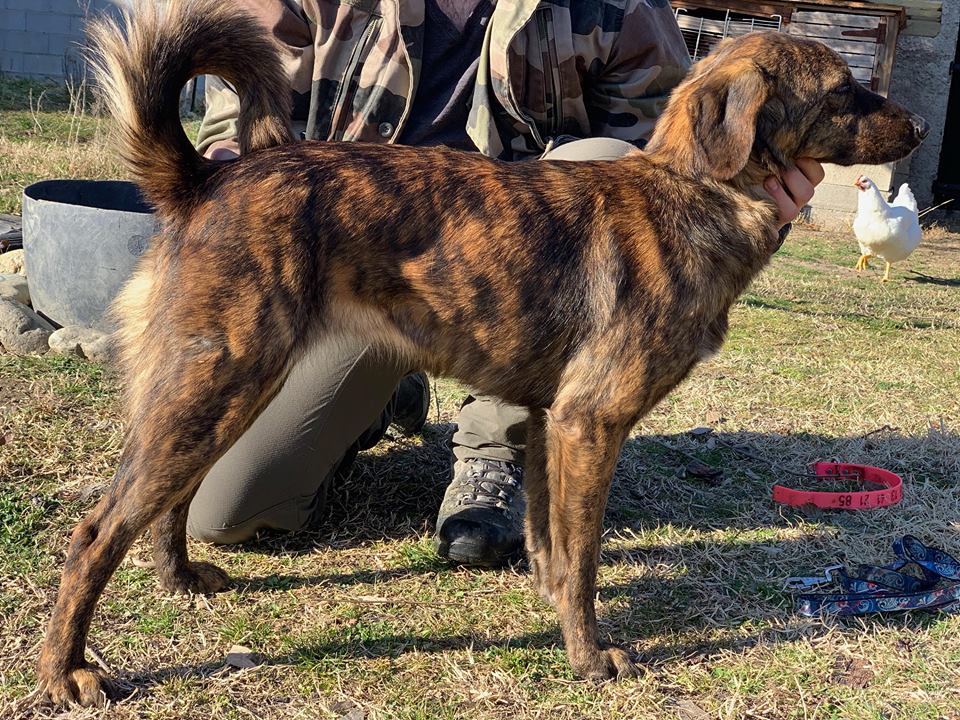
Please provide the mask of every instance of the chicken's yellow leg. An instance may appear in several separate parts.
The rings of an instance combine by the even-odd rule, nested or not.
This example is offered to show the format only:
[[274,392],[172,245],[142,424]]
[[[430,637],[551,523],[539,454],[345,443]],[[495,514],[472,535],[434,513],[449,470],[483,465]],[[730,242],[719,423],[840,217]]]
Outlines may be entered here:
[[858,273],[864,269],[869,267],[868,261],[873,255],[866,254],[862,254],[855,266],[855,269]]
[[886,262],[886,264],[885,273],[882,279],[882,282],[887,282],[889,279],[889,274],[891,265],[890,262]]

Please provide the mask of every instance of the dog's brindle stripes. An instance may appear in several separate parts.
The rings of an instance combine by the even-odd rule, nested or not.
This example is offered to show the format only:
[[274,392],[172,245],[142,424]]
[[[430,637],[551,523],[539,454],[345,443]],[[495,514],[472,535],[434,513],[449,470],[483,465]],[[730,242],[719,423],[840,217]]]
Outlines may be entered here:
[[[636,672],[627,652],[600,644],[593,601],[602,517],[617,454],[631,426],[723,341],[729,307],[779,245],[774,206],[751,187],[798,156],[848,163],[893,160],[909,153],[922,139],[922,121],[855,84],[842,60],[824,46],[781,35],[755,35],[724,43],[676,90],[648,152],[609,162],[505,164],[449,150],[289,142],[279,61],[254,22],[217,0],[173,1],[159,10],[142,6],[127,40],[113,25],[98,27],[102,79],[119,125],[124,156],[166,224],[117,303],[127,411],[125,448],[111,490],[74,532],[38,668],[44,695],[56,702],[99,703],[108,680],[84,662],[84,645],[95,601],[132,542],[151,523],[158,575],[168,590],[210,592],[226,585],[222,570],[187,560],[184,525],[187,507],[205,473],[265,407],[305,347],[353,332],[414,365],[467,381],[481,391],[531,408],[526,474],[528,551],[539,591],[556,605],[571,664],[578,675],[599,679]],[[177,91],[194,71],[216,73],[236,83],[244,97],[239,136],[245,155],[231,164],[206,163],[186,143],[176,113]]]

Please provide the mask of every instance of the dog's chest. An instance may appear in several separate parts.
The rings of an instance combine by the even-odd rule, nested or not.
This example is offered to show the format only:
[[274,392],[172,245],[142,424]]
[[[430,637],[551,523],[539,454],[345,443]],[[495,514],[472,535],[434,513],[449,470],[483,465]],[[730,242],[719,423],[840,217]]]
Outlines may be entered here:
[[729,309],[725,308],[711,321],[705,327],[697,347],[697,354],[696,361],[698,362],[706,360],[718,353],[722,346],[728,329],[729,323],[728,319]]

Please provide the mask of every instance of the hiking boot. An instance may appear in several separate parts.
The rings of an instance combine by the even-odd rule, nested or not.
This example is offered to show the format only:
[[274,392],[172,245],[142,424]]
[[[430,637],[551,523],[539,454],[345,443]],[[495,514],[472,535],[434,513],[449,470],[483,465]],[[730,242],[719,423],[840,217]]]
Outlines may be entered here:
[[434,540],[439,556],[464,565],[500,566],[519,554],[523,545],[523,520],[525,508],[525,499],[522,487],[523,468],[510,462],[473,458],[455,462],[453,479],[447,489],[437,517],[437,530]]
[[430,403],[430,391],[428,378],[422,371],[405,376],[399,383],[393,397],[394,405],[394,414],[391,422],[396,425],[407,435],[414,435],[422,430],[428,415]]

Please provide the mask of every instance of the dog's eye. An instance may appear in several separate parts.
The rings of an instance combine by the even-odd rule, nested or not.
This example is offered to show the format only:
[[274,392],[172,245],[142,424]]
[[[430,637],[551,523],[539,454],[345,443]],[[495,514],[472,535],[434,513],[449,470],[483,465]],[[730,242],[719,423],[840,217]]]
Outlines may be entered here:
[[838,95],[843,95],[849,93],[852,89],[851,85],[849,81],[845,81],[843,84],[831,90],[831,94]]

